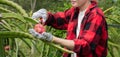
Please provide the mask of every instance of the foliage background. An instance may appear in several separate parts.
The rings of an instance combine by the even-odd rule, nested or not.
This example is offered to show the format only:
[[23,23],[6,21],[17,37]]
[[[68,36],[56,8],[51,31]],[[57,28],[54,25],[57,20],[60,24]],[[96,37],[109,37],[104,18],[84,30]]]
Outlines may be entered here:
[[[36,41],[36,42],[32,40],[28,39],[24,39],[20,38],[16,39],[6,38],[8,40],[4,40],[5,44],[10,44],[8,45],[14,46],[12,47],[14,48],[9,51],[5,52],[5,56],[12,57],[20,57],[18,56],[23,57],[61,57],[62,53],[63,52],[59,50],[46,44],[41,41]],[[108,56],[106,57],[120,57],[120,28],[119,30],[120,26],[120,7],[119,9],[120,5],[120,0],[99,0],[99,2],[98,6],[105,12],[105,16],[108,24],[109,34],[108,51],[109,49]],[[70,8],[71,4],[70,6],[70,1],[68,0],[10,0],[8,1],[12,1],[18,4],[24,8],[27,13],[29,17],[33,14],[32,13],[40,9],[40,8],[44,8],[48,10],[49,11],[54,13],[59,11],[63,11]],[[19,22],[21,21],[10,19],[12,20],[7,19],[9,20],[4,20],[4,21],[0,19],[0,31],[17,31],[28,32],[27,30],[33,27],[29,24],[28,23],[30,22],[28,22],[24,24],[22,23],[24,22]],[[65,38],[66,32],[66,31],[54,29],[55,28],[49,27],[47,25],[47,31],[52,33],[53,35],[63,38]],[[13,12],[18,13],[14,8],[4,5],[0,4],[0,7],[3,7],[8,9]],[[8,29],[4,28],[5,27],[1,24],[3,24],[8,27]],[[7,25],[3,22],[5,21],[8,25]],[[1,10],[0,13],[3,13]],[[3,38],[1,35],[0,37]],[[5,43],[8,42],[10,43]],[[14,34],[13,36],[15,36]],[[22,26],[19,26],[20,25]],[[29,26],[31,27],[28,27]]]

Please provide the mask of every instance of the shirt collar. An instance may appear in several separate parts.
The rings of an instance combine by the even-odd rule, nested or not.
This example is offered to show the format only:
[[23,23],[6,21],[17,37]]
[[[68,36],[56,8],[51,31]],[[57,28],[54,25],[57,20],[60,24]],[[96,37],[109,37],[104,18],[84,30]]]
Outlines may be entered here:
[[[87,9],[86,8],[86,13],[85,14],[89,13],[91,10],[97,6],[97,2],[93,1],[91,1],[91,3]],[[76,12],[79,12],[79,8],[77,6],[75,9]]]

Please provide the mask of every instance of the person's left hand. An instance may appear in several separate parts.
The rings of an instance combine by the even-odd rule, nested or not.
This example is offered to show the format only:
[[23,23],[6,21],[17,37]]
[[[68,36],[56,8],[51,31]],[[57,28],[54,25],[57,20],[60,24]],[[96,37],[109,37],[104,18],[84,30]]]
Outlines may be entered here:
[[49,33],[45,32],[41,33],[36,32],[34,29],[29,29],[29,33],[33,35],[35,37],[39,39],[47,40],[48,41],[52,41],[53,39],[53,35]]

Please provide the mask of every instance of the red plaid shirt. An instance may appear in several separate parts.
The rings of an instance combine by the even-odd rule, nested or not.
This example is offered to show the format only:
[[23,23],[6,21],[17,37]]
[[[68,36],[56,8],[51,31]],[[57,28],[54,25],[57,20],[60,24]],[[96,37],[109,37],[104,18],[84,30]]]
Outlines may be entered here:
[[[53,27],[58,29],[67,30],[67,35],[66,39],[73,40],[74,40],[75,46],[73,51],[77,53],[77,57],[106,57],[107,53],[107,41],[108,35],[107,28],[107,24],[105,20],[104,15],[101,9],[98,8],[96,2],[91,2],[91,4],[85,13],[85,15],[82,21],[81,26],[80,32],[78,38],[76,38],[76,31],[78,19],[79,9],[77,8],[72,8],[68,10],[67,10],[64,12],[60,12],[53,14],[49,13],[49,15],[48,19],[46,23],[47,25],[51,25]],[[66,53],[62,56],[65,57],[70,57],[69,54]]]

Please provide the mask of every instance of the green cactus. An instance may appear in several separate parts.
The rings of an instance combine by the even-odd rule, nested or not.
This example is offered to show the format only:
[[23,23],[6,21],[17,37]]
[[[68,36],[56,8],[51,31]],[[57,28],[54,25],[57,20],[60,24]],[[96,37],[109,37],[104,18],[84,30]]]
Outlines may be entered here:
[[0,4],[2,4],[10,6],[19,11],[19,13],[23,14],[24,16],[28,16],[25,10],[20,6],[18,4],[8,0],[0,0]]

